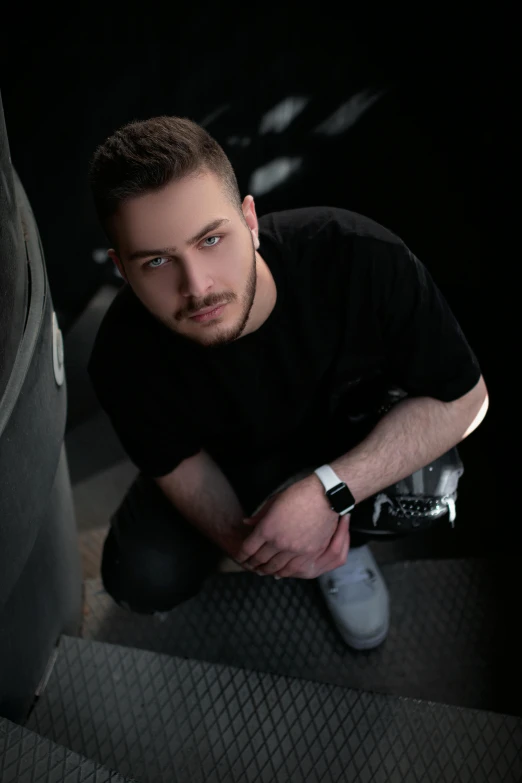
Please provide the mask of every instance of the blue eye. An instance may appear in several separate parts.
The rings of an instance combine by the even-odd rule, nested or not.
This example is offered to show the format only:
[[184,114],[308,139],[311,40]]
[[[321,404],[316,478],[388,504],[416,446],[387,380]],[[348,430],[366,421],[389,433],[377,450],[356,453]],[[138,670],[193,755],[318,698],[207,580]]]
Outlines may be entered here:
[[154,260],[155,261],[158,261],[167,260],[162,257],[157,257],[148,262],[147,262],[146,266],[147,266],[154,269],[159,268],[161,267],[159,266],[153,265]]
[[[164,264],[156,264],[153,262],[160,261],[167,261],[170,259],[163,257],[157,257],[145,263],[144,266],[150,269],[157,269],[162,268]],[[210,245],[204,245],[204,247],[209,248],[215,247],[219,244],[222,237],[219,235],[215,235],[205,238],[207,239],[203,240],[204,243],[210,240],[216,239],[218,241]]]
[[[203,241],[205,242],[211,239],[216,239],[220,240],[221,237],[217,236],[210,236],[212,237],[208,237]],[[205,247],[213,247],[219,243],[217,242],[212,245],[208,246],[208,245]]]

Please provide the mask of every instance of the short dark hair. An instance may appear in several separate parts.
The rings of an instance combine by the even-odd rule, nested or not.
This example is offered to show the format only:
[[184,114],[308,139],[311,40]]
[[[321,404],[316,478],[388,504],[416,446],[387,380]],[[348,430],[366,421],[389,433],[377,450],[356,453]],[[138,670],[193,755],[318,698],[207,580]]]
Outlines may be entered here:
[[109,239],[108,223],[122,202],[130,198],[158,190],[171,182],[207,171],[215,173],[222,182],[225,194],[242,215],[242,203],[236,176],[230,161],[221,146],[204,128],[186,117],[160,116],[141,121],[133,121],[119,128],[97,148],[90,163],[88,179],[94,199],[95,208],[99,219]]

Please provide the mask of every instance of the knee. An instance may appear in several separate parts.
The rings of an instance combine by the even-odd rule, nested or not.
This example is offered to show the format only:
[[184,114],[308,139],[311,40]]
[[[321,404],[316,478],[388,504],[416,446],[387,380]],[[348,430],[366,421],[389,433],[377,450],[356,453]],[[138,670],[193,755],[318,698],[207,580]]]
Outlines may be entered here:
[[194,567],[194,563],[182,562],[179,553],[167,547],[157,548],[143,541],[139,546],[131,545],[119,548],[112,527],[104,544],[101,567],[102,581],[105,589],[117,603],[138,613],[149,614],[168,611],[192,597],[198,592],[206,575]]

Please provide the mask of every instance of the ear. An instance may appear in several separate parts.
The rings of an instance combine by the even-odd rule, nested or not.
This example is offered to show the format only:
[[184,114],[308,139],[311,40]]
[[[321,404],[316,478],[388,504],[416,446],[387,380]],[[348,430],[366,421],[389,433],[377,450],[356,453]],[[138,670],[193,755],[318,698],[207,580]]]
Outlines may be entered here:
[[254,245],[256,250],[260,248],[260,243],[258,235],[258,220],[253,196],[247,195],[243,202],[243,212],[245,220],[252,234]]
[[122,277],[128,282],[128,281],[123,264],[121,260],[118,256],[116,251],[112,248],[107,251],[107,254],[111,259],[118,269]]

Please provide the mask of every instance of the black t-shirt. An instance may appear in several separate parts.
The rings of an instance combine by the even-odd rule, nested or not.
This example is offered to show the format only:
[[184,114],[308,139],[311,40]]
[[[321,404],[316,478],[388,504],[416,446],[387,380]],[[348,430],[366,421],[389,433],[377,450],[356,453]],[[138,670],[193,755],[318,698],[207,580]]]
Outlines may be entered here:
[[277,289],[277,302],[271,314],[258,330],[224,346],[204,347],[172,332],[149,313],[126,283],[115,297],[101,324],[87,368],[96,393],[130,459],[146,476],[159,477],[171,472],[182,460],[205,448],[237,488],[239,478],[273,460],[295,471],[333,459],[353,447],[376,423],[375,415],[391,389],[408,396],[430,396],[449,403],[474,388],[481,375],[479,364],[447,302],[427,270],[396,235],[369,219],[339,207],[308,207],[267,214],[259,219],[259,252],[273,274]]

